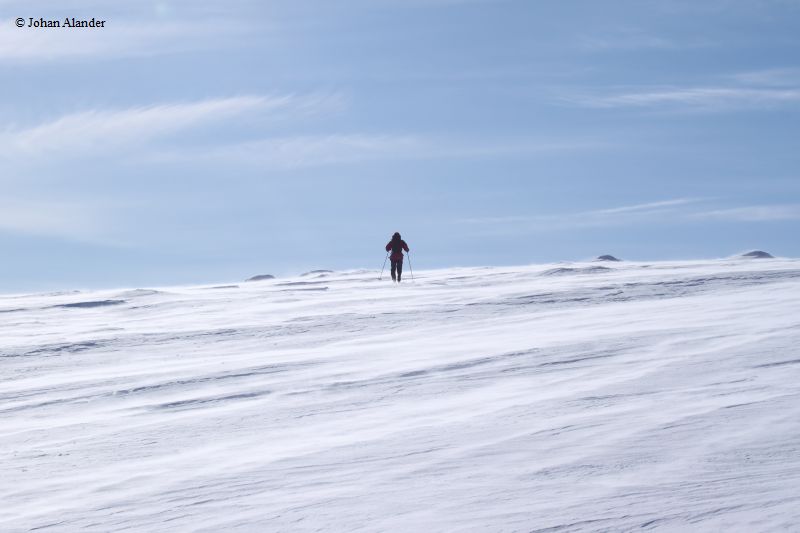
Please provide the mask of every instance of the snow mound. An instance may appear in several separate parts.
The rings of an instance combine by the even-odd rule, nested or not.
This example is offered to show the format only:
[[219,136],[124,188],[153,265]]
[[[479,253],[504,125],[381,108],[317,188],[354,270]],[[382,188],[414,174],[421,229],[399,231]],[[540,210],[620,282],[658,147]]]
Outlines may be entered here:
[[618,262],[621,260],[612,255],[602,255],[597,257],[595,260],[598,261]]
[[275,279],[274,275],[267,274],[263,274],[261,275],[257,275],[247,279],[246,282],[251,282],[267,280]]
[[744,258],[771,259],[775,257],[770,254],[760,250],[753,250],[755,251],[748,252],[741,255],[740,257]]
[[134,289],[120,293],[120,297],[125,298],[130,298],[152,296],[162,294],[165,292],[152,289]]

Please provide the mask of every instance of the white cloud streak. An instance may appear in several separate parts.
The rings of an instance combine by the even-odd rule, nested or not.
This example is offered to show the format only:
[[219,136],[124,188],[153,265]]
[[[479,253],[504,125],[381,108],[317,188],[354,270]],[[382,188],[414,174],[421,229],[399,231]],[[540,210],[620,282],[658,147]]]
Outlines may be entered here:
[[706,201],[701,198],[680,198],[604,209],[569,213],[522,216],[478,218],[465,220],[469,223],[499,226],[513,226],[517,230],[522,231],[584,228],[622,225],[662,219],[667,215],[672,216],[681,208],[688,205]]
[[383,160],[389,161],[417,159],[476,158],[499,156],[526,157],[597,148],[605,145],[588,141],[555,142],[532,139],[487,142],[481,139],[457,139],[415,135],[357,134],[333,134],[270,138],[219,147],[199,152],[177,152],[161,154],[160,158],[164,160],[183,160],[202,161],[228,164],[248,164],[270,169],[284,169],[353,163],[362,161]]
[[180,139],[183,132],[197,133],[213,126],[231,126],[233,120],[263,121],[265,117],[278,121],[338,109],[342,104],[340,97],[322,95],[301,97],[288,95],[275,97],[247,96],[111,110],[94,110],[71,113],[41,124],[24,128],[8,128],[0,133],[0,159],[12,163],[37,157],[44,161],[56,156],[75,159],[90,157],[108,158],[129,155],[139,161],[164,162],[243,164],[282,169],[381,160],[490,157],[495,156],[530,156],[600,148],[606,144],[577,139],[563,142],[538,139],[519,139],[499,140],[439,138],[406,134],[377,134],[343,133],[319,135],[278,136],[227,144],[216,138],[209,145]]
[[[215,132],[222,131],[258,135],[269,118],[269,124],[338,108],[342,100],[336,96],[247,96],[106,110],[91,110],[72,113],[29,127],[8,127],[0,132],[0,164],[4,169],[0,179],[6,186],[6,205],[0,205],[0,231],[29,235],[59,237],[85,242],[118,244],[114,238],[114,222],[120,214],[103,202],[82,198],[70,203],[31,184],[44,180],[69,183],[86,172],[84,163],[91,160],[93,169],[109,168],[110,173],[122,161],[143,161],[150,168],[158,168],[159,162],[177,163],[189,170],[215,163],[227,171],[247,165],[262,169],[290,170],[295,168],[353,163],[364,161],[393,161],[426,158],[476,158],[503,155],[526,157],[597,148],[600,144],[583,141],[556,142],[532,139],[499,140],[436,138],[415,135],[345,134],[285,136],[229,143],[230,135],[219,136]],[[36,202],[14,199],[15,191],[23,197],[37,194]],[[238,129],[238,121],[244,121],[246,128]]]
[[696,203],[703,199],[691,198],[682,198],[634,205],[593,211],[589,211],[583,214],[596,215],[611,215],[629,213],[646,213],[659,212],[666,208]]
[[697,88],[671,88],[630,92],[607,95],[594,95],[571,97],[565,97],[566,101],[583,106],[606,109],[627,108],[653,108],[674,107],[706,111],[726,111],[771,108],[800,103],[800,88],[739,88],[717,87],[701,87]]
[[781,221],[800,220],[800,204],[778,204],[774,205],[756,205],[713,210],[691,214],[692,217],[700,219],[707,219],[724,221],[747,222],[760,222]]
[[800,220],[800,204],[786,204],[756,205],[714,209],[702,208],[699,204],[708,203],[712,198],[680,198],[619,207],[570,213],[477,218],[462,220],[461,222],[484,226],[486,233],[514,234],[546,231],[623,226],[669,222],[697,223],[717,221],[722,222],[733,222],[756,223]]
[[304,114],[331,103],[323,97],[309,97],[303,98],[289,95],[272,97],[256,96],[244,96],[185,103],[166,104],[115,110],[93,110],[68,114],[56,119],[33,127],[13,129],[9,128],[0,133],[0,159],[64,154],[68,156],[78,157],[93,154],[108,156],[121,150],[134,152],[144,144],[193,128],[212,125],[222,121],[253,114],[276,113],[283,110],[290,110],[295,113]]
[[229,146],[225,146],[189,157],[220,161],[235,161],[273,168],[291,168],[323,165],[399,157],[410,152],[418,152],[423,146],[419,140],[412,136],[370,135],[354,134],[335,134],[263,139]]
[[800,86],[800,69],[788,67],[786,68],[775,68],[744,72],[733,74],[730,78],[743,84],[760,86],[775,87],[795,87]]

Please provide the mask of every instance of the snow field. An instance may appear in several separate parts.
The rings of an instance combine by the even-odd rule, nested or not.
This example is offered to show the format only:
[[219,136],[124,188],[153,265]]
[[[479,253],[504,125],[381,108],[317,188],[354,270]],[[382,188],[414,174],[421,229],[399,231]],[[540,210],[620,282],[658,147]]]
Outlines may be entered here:
[[667,530],[786,531],[800,522],[800,261],[772,259],[603,264],[581,263],[499,268],[470,268],[415,272],[416,279],[395,287],[372,272],[347,272],[226,286],[0,296],[0,531],[93,531],[590,531]]

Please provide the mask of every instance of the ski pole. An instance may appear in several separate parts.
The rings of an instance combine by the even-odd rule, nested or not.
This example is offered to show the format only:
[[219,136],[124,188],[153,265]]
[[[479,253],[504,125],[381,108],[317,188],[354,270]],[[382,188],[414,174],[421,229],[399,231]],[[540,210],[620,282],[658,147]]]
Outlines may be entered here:
[[382,280],[382,274],[385,268],[385,266],[389,256],[388,252],[387,254],[379,277],[379,280]]
[[411,263],[410,254],[410,250],[408,253],[409,263],[409,267],[412,279],[412,281],[414,281],[413,268]]

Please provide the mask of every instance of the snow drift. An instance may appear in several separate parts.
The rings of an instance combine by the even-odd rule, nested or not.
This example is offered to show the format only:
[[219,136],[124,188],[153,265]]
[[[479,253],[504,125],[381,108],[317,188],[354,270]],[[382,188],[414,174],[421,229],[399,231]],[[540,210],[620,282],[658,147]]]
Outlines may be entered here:
[[158,291],[103,291],[0,297],[0,502],[0,531],[96,531],[312,531],[468,531],[780,530],[796,528],[800,515],[800,260],[651,263],[564,264],[509,268],[476,268],[415,272],[417,282],[394,286],[371,272],[331,273],[321,280],[290,278],[240,286],[174,287]]

